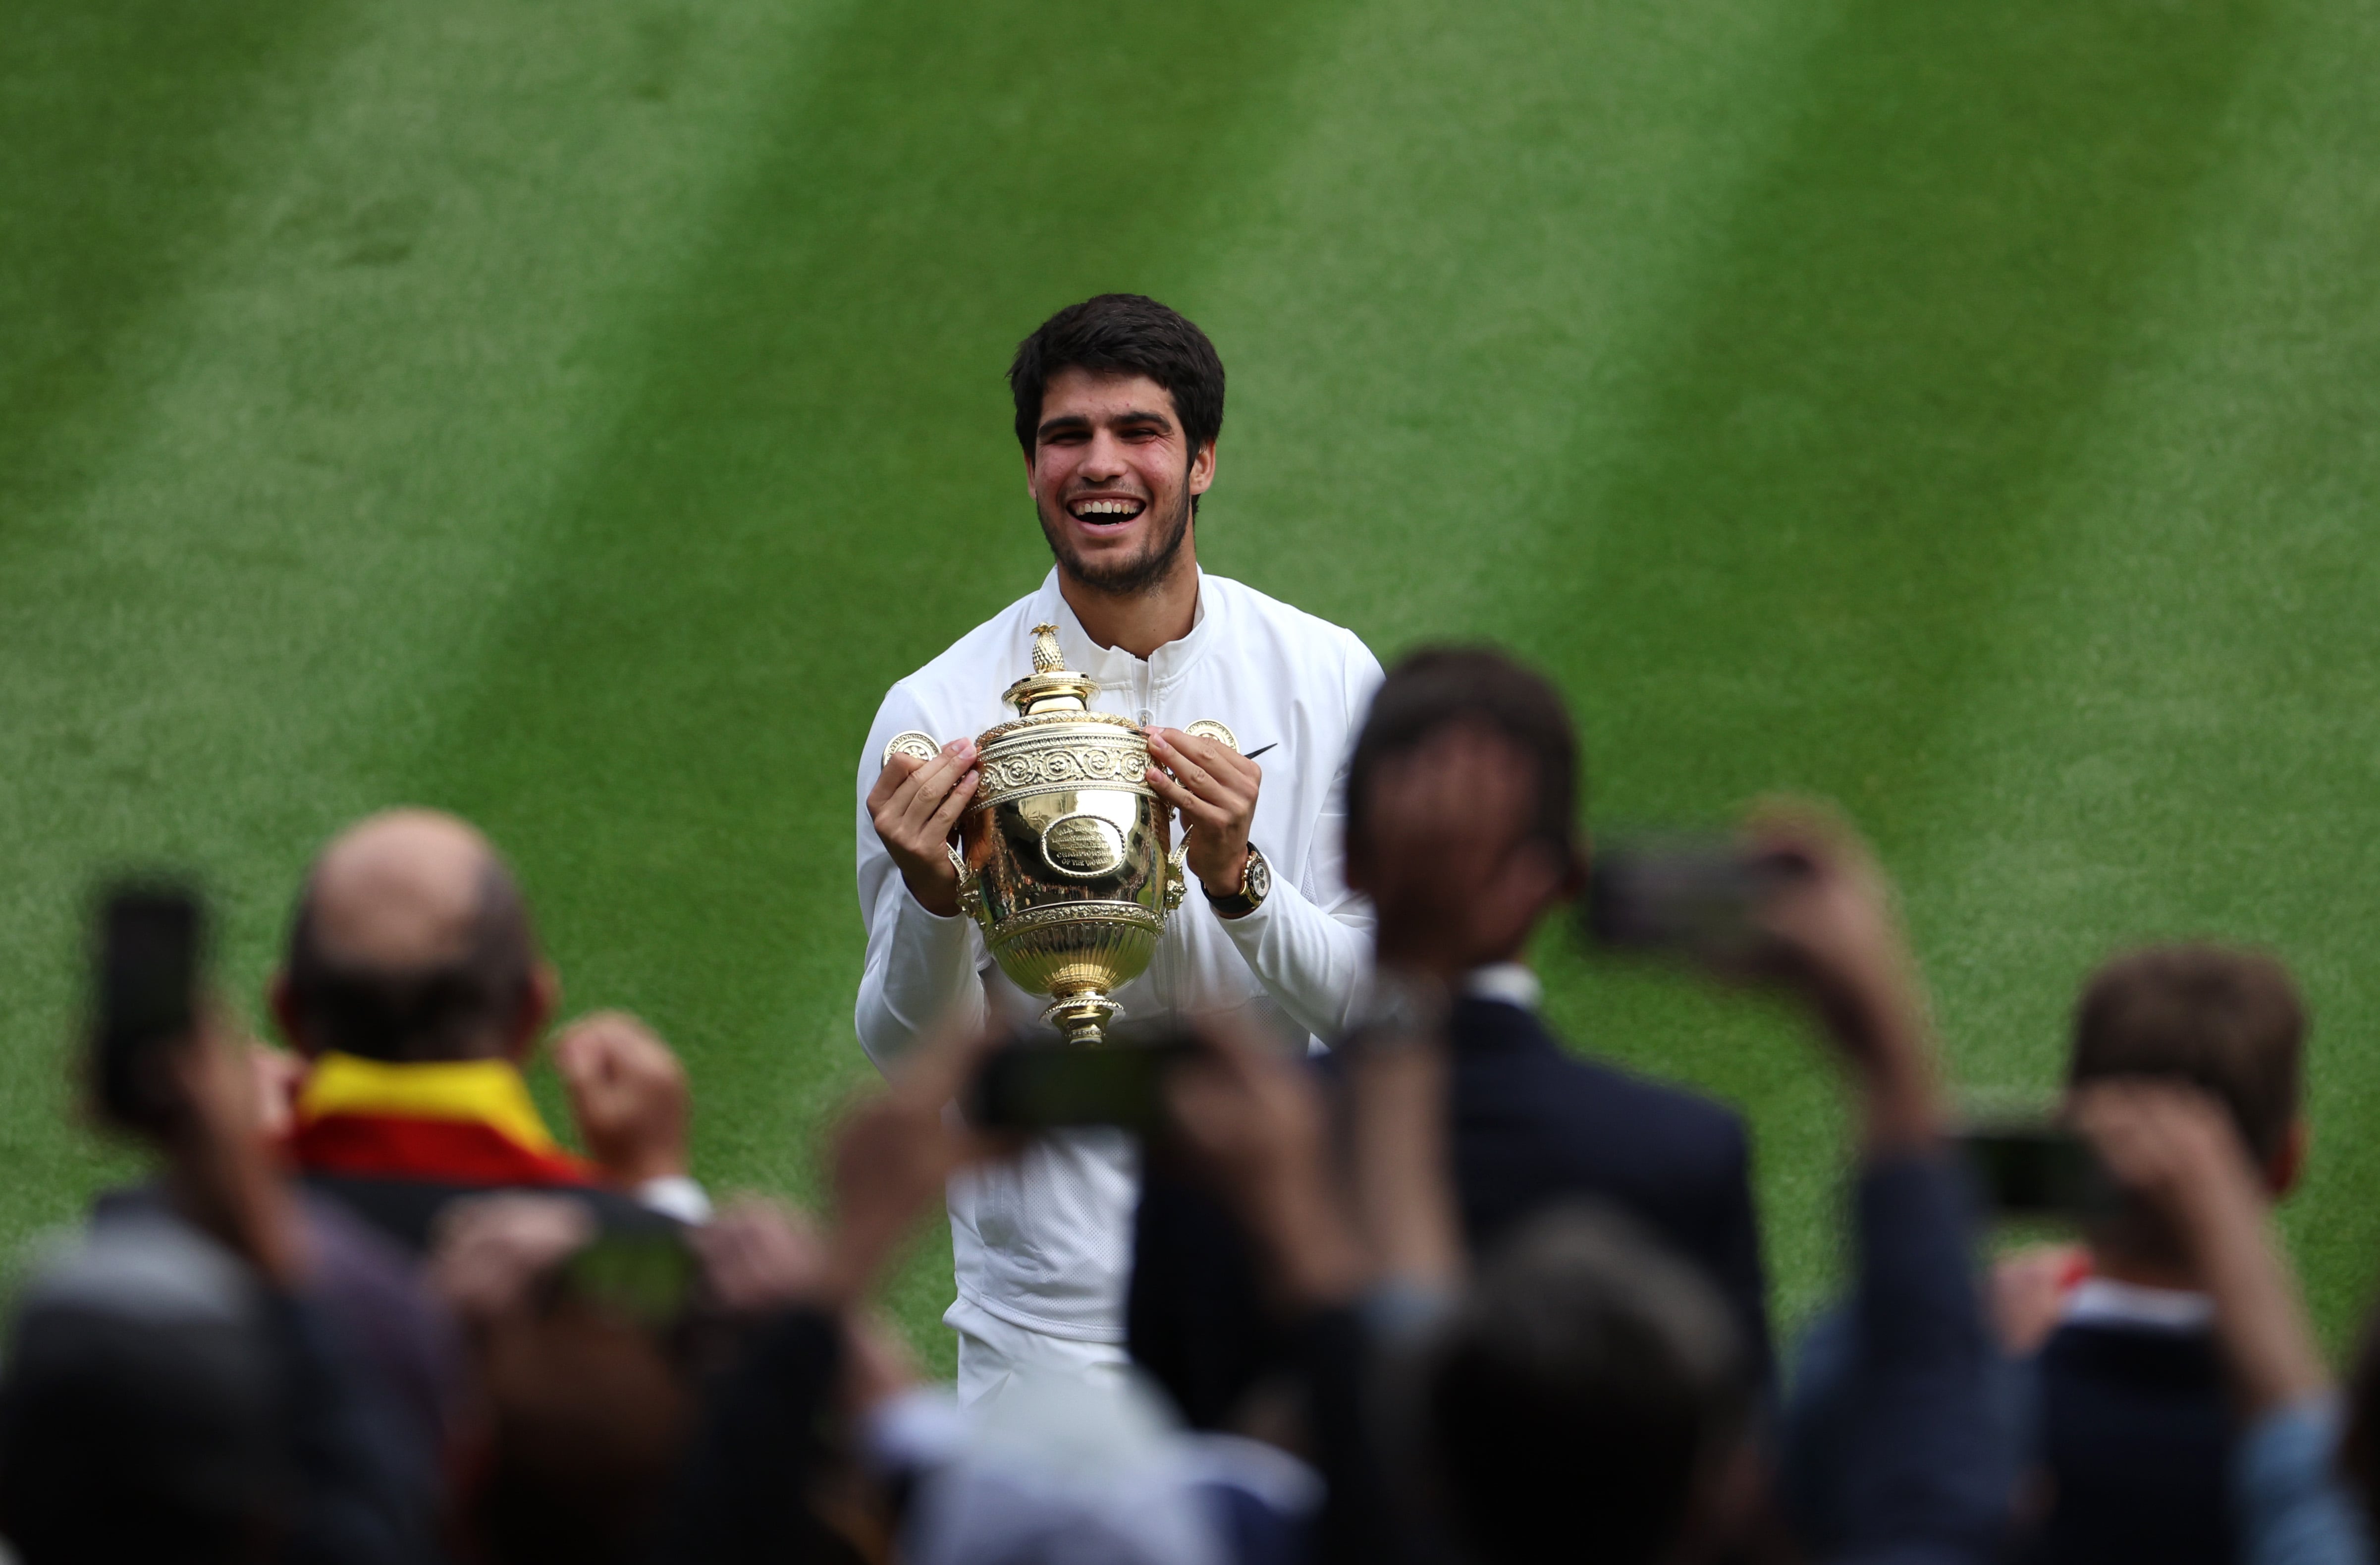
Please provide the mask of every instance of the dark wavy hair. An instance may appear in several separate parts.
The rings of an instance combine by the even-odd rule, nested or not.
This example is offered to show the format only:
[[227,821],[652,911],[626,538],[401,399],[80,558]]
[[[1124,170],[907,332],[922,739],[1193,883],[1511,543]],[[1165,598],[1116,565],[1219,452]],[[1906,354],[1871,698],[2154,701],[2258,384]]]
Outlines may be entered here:
[[1419,749],[1444,728],[1463,721],[1482,724],[1508,740],[1530,760],[1536,775],[1533,836],[1572,859],[1581,851],[1577,817],[1582,770],[1575,731],[1560,694],[1544,677],[1495,647],[1476,645],[1440,645],[1417,648],[1388,672],[1354,745],[1346,784],[1346,838],[1352,852],[1364,841],[1369,817],[1371,779],[1384,760]]
[[1007,373],[1014,400],[1015,434],[1028,459],[1033,456],[1048,381],[1062,370],[1077,367],[1096,373],[1145,375],[1169,391],[1191,452],[1217,439],[1223,421],[1226,373],[1213,344],[1197,325],[1166,305],[1140,294],[1111,293],[1096,297],[1055,312],[1020,344]]

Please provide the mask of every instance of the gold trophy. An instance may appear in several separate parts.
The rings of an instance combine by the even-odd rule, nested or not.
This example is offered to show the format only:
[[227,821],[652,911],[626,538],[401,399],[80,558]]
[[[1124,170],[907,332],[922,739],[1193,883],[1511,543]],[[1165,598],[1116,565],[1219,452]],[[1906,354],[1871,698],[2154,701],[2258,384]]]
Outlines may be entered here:
[[[995,961],[1021,989],[1052,997],[1040,1019],[1058,1027],[1071,1044],[1099,1045],[1120,1008],[1109,993],[1144,972],[1188,884],[1182,853],[1172,845],[1171,811],[1147,787],[1148,749],[1139,728],[1128,719],[1087,709],[1097,682],[1064,668],[1053,625],[1034,629],[1033,673],[1012,685],[1002,697],[1019,715],[978,737],[979,782],[949,850],[959,875],[959,905],[979,923]],[[887,744],[886,752],[931,758],[940,748],[929,735],[905,731]],[[1193,726],[1196,732],[1236,747],[1228,728],[1208,719]]]

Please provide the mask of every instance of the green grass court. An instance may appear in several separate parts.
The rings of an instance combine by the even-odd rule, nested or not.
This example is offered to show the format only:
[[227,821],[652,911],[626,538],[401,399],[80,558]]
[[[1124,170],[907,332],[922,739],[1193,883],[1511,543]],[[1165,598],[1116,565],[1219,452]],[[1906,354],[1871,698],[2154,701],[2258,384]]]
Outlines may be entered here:
[[[252,1009],[302,863],[338,824],[394,801],[449,805],[483,823],[520,866],[577,1008],[634,1007],[685,1050],[699,1089],[699,1172],[716,1188],[813,1189],[815,1133],[868,1069],[850,1031],[861,943],[851,878],[851,774],[882,689],[1038,580],[1048,559],[1024,495],[1001,372],[1016,339],[1056,306],[1108,287],[1153,292],[1208,328],[1232,375],[1220,478],[1200,528],[1206,563],[1359,630],[1384,657],[1423,637],[1493,635],[1558,672],[1587,736],[1596,823],[1707,823],[1770,788],[1831,794],[1857,813],[1899,877],[1964,1084],[2046,1087],[2079,975],[2134,937],[2202,933],[2272,944],[2295,965],[2316,1013],[2312,1179],[2288,1219],[2325,1333],[2344,1340],[2379,1269],[2380,600],[2380,13],[2353,0],[2011,0],[1985,7],[1808,0],[1262,0],[1191,6],[692,0],[18,0],[0,31],[0,1241],[60,1222],[122,1165],[66,1123],[62,1061],[77,1002],[80,895],[97,866],[163,860],[200,868],[222,900],[225,982]],[[1583,1043],[1733,1099],[1753,1116],[1779,1306],[1804,1314],[1835,1274],[1836,1091],[1814,1052],[1775,1014],[1545,948],[1558,1019]],[[941,1362],[948,1241],[922,1243],[896,1303]]]

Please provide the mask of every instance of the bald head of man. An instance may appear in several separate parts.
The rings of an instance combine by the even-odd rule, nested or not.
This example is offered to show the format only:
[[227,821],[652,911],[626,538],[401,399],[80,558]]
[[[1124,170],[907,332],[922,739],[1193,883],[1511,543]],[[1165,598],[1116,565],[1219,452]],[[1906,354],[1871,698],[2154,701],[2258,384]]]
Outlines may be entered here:
[[334,839],[312,865],[292,923],[285,966],[273,984],[273,1007],[291,1044],[309,1056],[332,1051],[407,1063],[522,1056],[552,1014],[556,985],[540,956],[518,886],[485,838],[458,818],[410,808],[371,816]]

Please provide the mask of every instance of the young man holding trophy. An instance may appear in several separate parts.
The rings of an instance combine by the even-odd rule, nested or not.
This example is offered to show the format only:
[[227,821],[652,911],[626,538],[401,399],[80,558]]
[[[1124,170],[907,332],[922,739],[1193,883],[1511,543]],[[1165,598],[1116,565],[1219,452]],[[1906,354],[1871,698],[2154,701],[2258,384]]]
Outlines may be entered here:
[[[1369,959],[1369,914],[1342,878],[1342,766],[1381,669],[1354,634],[1197,568],[1196,504],[1215,476],[1225,375],[1211,343],[1194,324],[1150,299],[1108,294],[1059,312],[1022,344],[1009,373],[1031,495],[1056,564],[1043,584],[891,689],[873,725],[857,775],[857,886],[868,941],[855,1023],[870,1058],[887,1065],[952,1013],[1028,1025],[1038,1016],[1078,1043],[1130,1045],[1200,1015],[1234,1011],[1296,1045],[1341,1029]],[[959,1334],[959,1394],[974,1401],[1028,1366],[1090,1368],[1123,1362],[1122,1304],[1138,1174],[1136,1147],[1123,1132],[1101,1129],[1048,1134],[1016,1161],[953,1182],[950,1197],[958,1298],[944,1318]]]

